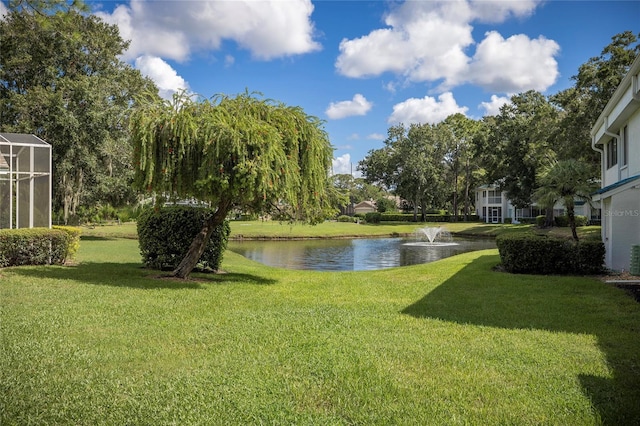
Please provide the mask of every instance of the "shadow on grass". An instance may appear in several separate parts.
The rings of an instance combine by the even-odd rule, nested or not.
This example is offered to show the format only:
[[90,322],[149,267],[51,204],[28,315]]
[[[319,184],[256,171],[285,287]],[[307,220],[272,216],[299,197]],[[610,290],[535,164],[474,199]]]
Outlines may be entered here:
[[13,269],[13,273],[26,277],[45,278],[59,280],[71,280],[89,284],[152,290],[153,289],[202,289],[209,285],[224,285],[238,283],[261,285],[274,284],[278,281],[254,275],[235,273],[213,274],[195,274],[189,279],[185,280],[169,277],[168,273],[144,268],[138,263],[106,263],[85,262],[74,266],[54,267],[46,266],[34,268],[19,268]]
[[418,301],[404,309],[403,313],[419,318],[432,318],[464,324],[472,324],[510,329],[538,329],[559,332],[594,334],[612,372],[612,378],[587,375],[578,376],[584,392],[589,397],[604,424],[627,425],[640,423],[640,337],[639,333],[640,311],[636,302],[621,291],[591,279],[575,277],[547,277],[527,275],[515,275],[491,271],[498,260],[497,256],[481,256]]
[[114,237],[100,236],[96,236],[92,235],[88,236],[84,235],[81,235],[80,238],[81,241],[108,241],[118,239]]

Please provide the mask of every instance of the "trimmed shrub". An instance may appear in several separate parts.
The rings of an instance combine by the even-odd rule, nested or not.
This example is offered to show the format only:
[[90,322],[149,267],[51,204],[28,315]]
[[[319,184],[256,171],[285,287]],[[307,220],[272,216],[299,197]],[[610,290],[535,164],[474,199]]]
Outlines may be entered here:
[[381,217],[381,221],[386,222],[413,222],[414,218],[413,214],[391,213],[389,214],[383,214]]
[[568,216],[557,216],[555,217],[554,218],[554,225],[558,227],[568,227],[569,225]]
[[28,229],[20,229],[0,230],[0,267],[28,265],[40,265],[63,264],[78,250],[80,231],[76,228],[64,227],[64,229],[34,228]]
[[504,223],[507,224],[512,224],[513,221],[511,217],[507,217],[504,219]]
[[448,214],[426,214],[425,217],[425,222],[450,222],[452,217]]
[[[207,208],[183,206],[171,206],[160,208],[150,208],[144,211],[138,218],[137,227],[140,249],[144,264],[150,268],[164,270],[174,269],[185,256],[194,238],[201,230],[205,220],[213,211]],[[215,271],[219,269],[227,244],[230,228],[228,221],[224,221],[214,232],[199,261],[198,267],[204,269],[209,268]]]
[[[545,215],[538,215],[540,216],[536,216],[535,221],[536,226],[541,227],[545,227],[546,217]],[[525,223],[523,222],[521,221],[521,223]]]
[[383,214],[376,212],[370,212],[365,214],[365,221],[368,223],[380,223],[382,215]]
[[354,218],[350,217],[352,216],[344,215],[339,215],[337,219],[338,222],[343,222],[352,223],[354,222]]
[[496,241],[504,269],[509,272],[518,273],[547,274],[594,274],[601,273],[603,269],[605,248],[603,243],[598,241],[584,241],[576,242],[569,240],[531,234],[519,234],[513,235],[505,234],[497,237]]
[[60,230],[66,233],[67,237],[65,260],[66,261],[72,260],[75,256],[79,248],[80,244],[81,229],[76,227],[66,226],[53,226],[52,229]]

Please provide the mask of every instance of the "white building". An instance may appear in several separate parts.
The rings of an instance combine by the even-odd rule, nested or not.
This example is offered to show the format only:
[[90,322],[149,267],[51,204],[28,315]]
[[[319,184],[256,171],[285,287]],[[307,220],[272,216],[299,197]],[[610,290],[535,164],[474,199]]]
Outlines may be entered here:
[[[496,185],[483,185],[475,189],[476,197],[476,213],[483,222],[490,223],[504,223],[506,219],[516,222],[523,220],[530,221],[534,221],[537,216],[544,215],[544,209],[539,208],[534,202],[530,207],[516,209],[507,197],[505,193],[500,191]],[[580,201],[576,201],[574,209],[575,214],[584,216],[592,220],[599,219],[599,210],[591,207],[588,202]],[[563,204],[560,202],[554,206],[554,217],[565,215],[565,209]]]
[[[497,185],[483,185],[475,189],[476,197],[476,213],[483,222],[490,223],[504,223],[506,219],[517,222],[523,219],[531,221],[535,220],[536,216],[544,214],[544,210],[540,209],[535,203],[529,207],[520,209],[516,209],[507,197],[506,194],[498,189]],[[557,204],[554,209],[554,216],[560,216],[564,214],[564,209],[561,204]],[[576,214],[582,214],[580,209],[576,208]]]
[[602,215],[602,237],[606,250],[605,260],[607,267],[613,270],[629,270],[631,259],[631,247],[640,243],[640,62],[639,55],[607,104],[591,130],[592,148],[601,154],[601,174],[602,186],[594,199],[601,201]]

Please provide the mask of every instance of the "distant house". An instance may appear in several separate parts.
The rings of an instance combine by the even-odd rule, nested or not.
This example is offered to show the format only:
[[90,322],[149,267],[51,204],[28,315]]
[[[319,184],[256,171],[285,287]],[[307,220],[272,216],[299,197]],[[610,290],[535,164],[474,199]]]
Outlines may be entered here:
[[373,201],[366,201],[366,200],[359,203],[354,206],[354,210],[355,214],[364,214],[377,211],[377,207]]
[[[483,185],[475,189],[476,199],[475,203],[476,209],[476,213],[483,222],[490,223],[504,223],[506,219],[513,221],[519,221],[524,220],[531,221],[540,215],[544,215],[545,211],[534,203],[525,208],[515,208],[504,192],[500,191],[497,185]],[[582,201],[576,201],[575,210],[575,214],[585,216],[591,220],[599,218],[599,210],[591,208],[589,204]],[[562,203],[555,203],[553,217],[565,215],[565,209]]]
[[602,237],[606,250],[605,260],[607,267],[613,270],[629,270],[631,259],[631,247],[640,243],[640,63],[639,55],[607,104],[591,130],[592,148],[601,154],[601,187],[593,198],[600,201],[602,210]]

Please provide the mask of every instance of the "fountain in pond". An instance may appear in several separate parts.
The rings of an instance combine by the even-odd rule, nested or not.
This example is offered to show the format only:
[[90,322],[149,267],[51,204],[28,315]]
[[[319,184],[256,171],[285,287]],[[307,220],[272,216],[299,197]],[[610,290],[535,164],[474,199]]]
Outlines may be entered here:
[[442,227],[422,227],[424,228],[419,228],[413,233],[418,241],[406,243],[406,245],[419,246],[446,246],[459,245],[454,243],[450,232]]

